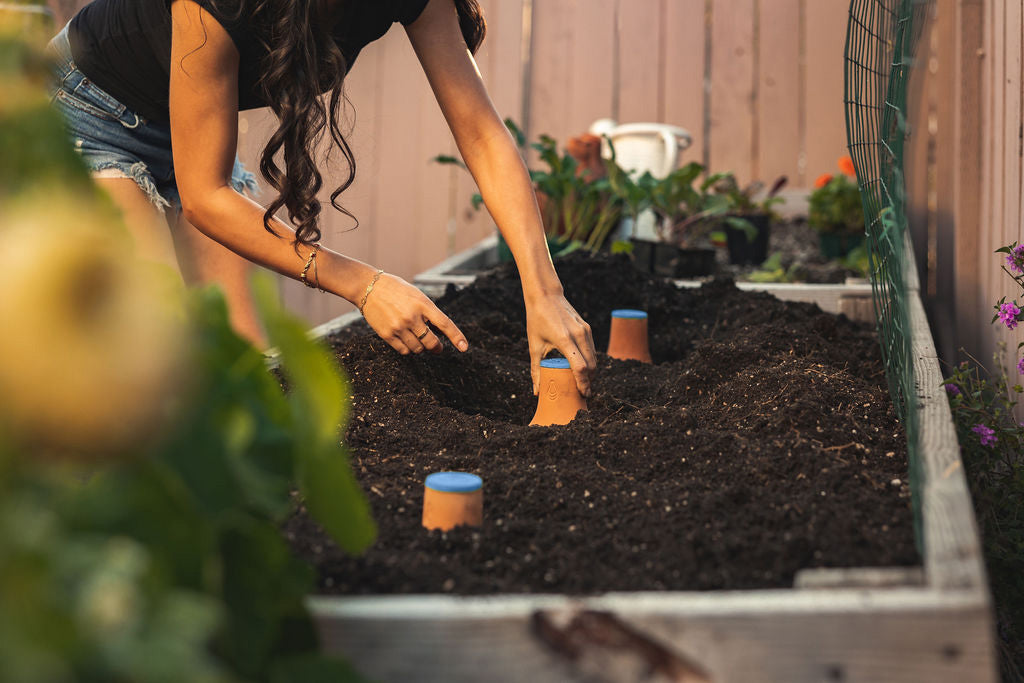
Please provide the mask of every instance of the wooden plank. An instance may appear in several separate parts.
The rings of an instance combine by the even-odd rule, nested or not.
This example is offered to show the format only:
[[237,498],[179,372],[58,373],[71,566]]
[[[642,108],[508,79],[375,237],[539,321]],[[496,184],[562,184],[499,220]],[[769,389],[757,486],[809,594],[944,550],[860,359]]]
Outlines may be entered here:
[[983,116],[983,46],[984,0],[959,0],[955,5],[954,23],[956,27],[954,65],[954,103],[952,127],[953,187],[952,191],[954,238],[948,247],[953,253],[952,275],[954,308],[953,315],[956,331],[955,344],[979,358],[977,328],[984,323],[975,303],[980,282],[977,270],[979,234],[982,228],[982,187],[984,144],[982,136]]
[[927,590],[905,589],[719,592],[715,593],[634,593],[575,599],[552,596],[502,596],[487,598],[463,598],[443,596],[407,596],[352,598],[317,597],[310,600],[327,651],[346,655],[365,674],[382,681],[430,680],[477,681],[484,670],[488,681],[642,680],[642,668],[631,676],[598,675],[593,665],[604,660],[581,640],[581,659],[572,665],[535,637],[531,624],[539,615],[560,624],[584,610],[613,615],[645,640],[659,645],[672,657],[702,670],[707,676],[657,677],[648,680],[712,680],[718,683],[760,681],[804,683],[838,679],[850,683],[885,680],[889,683],[995,681],[988,615],[980,592],[959,592],[942,595]]
[[[955,144],[945,144],[956,136],[955,122],[957,106],[954,81],[956,49],[936,49],[935,58],[935,125],[934,170],[935,184],[934,229],[929,247],[930,266],[929,293],[927,309],[932,326],[936,345],[941,357],[954,364],[956,357],[955,328],[955,291],[957,287],[952,278],[955,259],[955,171],[959,161],[955,154]],[[955,45],[957,37],[955,3],[948,0],[938,6],[935,29],[937,44],[941,46]]]
[[[1006,0],[993,0],[992,56],[993,62],[992,85],[992,120],[989,134],[993,140],[992,173],[992,222],[984,232],[979,266],[984,285],[979,304],[984,310],[991,306],[991,294],[997,290],[999,273],[991,267],[991,255],[996,247],[995,233],[1004,219],[1005,191],[1004,175],[1007,140],[1005,136],[1005,69],[1006,65],[1005,30]],[[996,337],[994,326],[989,325],[982,328],[983,349],[994,349]]]
[[[346,92],[352,104],[342,129],[348,134],[347,140],[356,160],[356,174],[354,182],[339,198],[339,203],[354,215],[360,224],[356,228],[352,219],[331,208],[324,207],[325,224],[324,245],[348,256],[376,264],[375,246],[377,238],[377,228],[375,200],[377,189],[378,149],[376,144],[381,131],[377,114],[380,104],[377,88],[384,45],[375,42],[363,49],[346,80]],[[314,316],[316,323],[353,309],[352,305],[339,298],[322,295],[299,285],[303,294],[314,302],[327,298],[326,310]],[[344,170],[340,159],[331,166],[324,169],[324,181],[327,197],[340,183]]]
[[454,140],[426,78],[418,68],[418,81],[410,94],[416,114],[415,154],[409,155],[408,162],[413,173],[415,214],[409,215],[407,206],[403,221],[405,229],[412,233],[414,248],[410,272],[405,277],[445,258],[454,248],[454,243],[449,244],[449,228],[453,209],[450,190],[458,169],[436,163],[430,160],[441,153],[455,154]]
[[[570,132],[566,106],[567,94],[573,92],[571,83],[573,44],[575,33],[572,23],[574,15],[574,2],[551,0],[533,0],[533,53],[531,57],[530,119],[527,123],[531,140],[545,133],[562,142]],[[535,160],[537,155],[531,152],[530,159]]]
[[[520,102],[522,95],[522,4],[520,0],[506,1],[490,0],[482,4],[488,23],[488,35],[476,56],[478,67],[498,112],[499,116],[517,118],[521,109]],[[483,208],[477,212],[471,208],[471,197],[479,191],[471,176],[465,172],[455,174],[457,184],[452,202],[455,222],[455,238],[451,245],[450,254],[465,248],[494,232],[494,223],[487,211]]]
[[706,31],[705,0],[673,0],[665,5],[666,40],[663,45],[665,69],[665,78],[661,87],[664,94],[664,111],[660,117],[667,123],[683,127],[691,133],[693,140],[692,146],[681,154],[682,162],[701,161],[705,158],[704,120],[705,114],[705,101]]
[[757,166],[759,179],[770,185],[778,176],[787,175],[791,187],[798,187],[800,182],[799,156],[801,148],[800,111],[801,105],[800,70],[800,41],[794,39],[800,32],[801,0],[758,0],[760,7],[760,33],[757,80],[758,84],[757,128],[758,152]]
[[411,277],[416,271],[415,239],[409,231],[424,228],[410,219],[419,214],[413,190],[424,160],[410,161],[409,150],[417,149],[417,132],[420,113],[414,102],[410,102],[410,93],[415,92],[423,78],[410,43],[401,31],[390,31],[381,41],[382,57],[380,72],[382,87],[380,93],[380,108],[376,115],[380,125],[380,136],[377,143],[378,171],[376,178],[375,209],[376,222],[373,227],[376,237],[375,262],[379,267],[402,277]]
[[[999,248],[1012,242],[1017,236],[1021,222],[1021,174],[1022,118],[1021,90],[1022,86],[1021,59],[1022,37],[1022,4],[1018,1],[1007,3],[1004,24],[1006,45],[1005,88],[1005,180],[1004,219],[996,233],[994,248]],[[999,268],[1003,260],[1002,255],[989,253],[989,268],[996,276],[996,285],[989,297],[990,306],[1004,294],[1014,298],[1019,291]],[[1006,342],[1009,350],[1015,349],[1017,333],[1012,332],[1002,325],[997,325],[999,339]],[[1009,351],[1004,369],[1012,377],[1016,377],[1016,353]]]
[[753,120],[754,66],[754,0],[713,0],[712,21],[710,116],[710,171],[715,172],[733,171],[742,184],[752,181],[754,124]]
[[618,14],[618,100],[619,104],[618,119],[619,123],[658,121],[662,111],[660,95],[664,80],[661,65],[662,51],[661,46],[663,19],[661,12],[662,4],[660,0],[620,0]]
[[613,44],[616,38],[616,0],[576,0],[572,5],[573,38],[569,74],[570,95],[564,104],[567,109],[566,115],[567,135],[575,136],[587,131],[594,120],[612,117],[615,79],[610,77],[615,68]]
[[822,173],[835,173],[838,158],[847,154],[843,94],[844,72],[844,38],[850,3],[843,0],[809,0],[805,5],[805,72],[806,76],[805,105],[806,128],[805,133],[806,165],[806,178],[810,183]]

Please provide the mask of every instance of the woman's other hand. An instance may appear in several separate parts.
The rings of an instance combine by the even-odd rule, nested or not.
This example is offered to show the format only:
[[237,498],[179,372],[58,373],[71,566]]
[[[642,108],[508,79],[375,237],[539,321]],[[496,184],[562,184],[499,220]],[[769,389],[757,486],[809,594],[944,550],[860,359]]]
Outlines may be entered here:
[[404,355],[411,353],[418,354],[425,350],[439,354],[443,347],[438,337],[428,324],[447,336],[459,351],[467,351],[468,342],[460,330],[426,295],[403,279],[389,274],[381,274],[366,299],[362,312],[367,322],[376,333],[398,352]]
[[530,351],[533,394],[537,395],[539,388],[539,363],[550,350],[558,350],[569,362],[579,390],[585,397],[590,395],[590,376],[596,367],[596,356],[590,327],[561,294],[550,294],[527,303],[527,333]]

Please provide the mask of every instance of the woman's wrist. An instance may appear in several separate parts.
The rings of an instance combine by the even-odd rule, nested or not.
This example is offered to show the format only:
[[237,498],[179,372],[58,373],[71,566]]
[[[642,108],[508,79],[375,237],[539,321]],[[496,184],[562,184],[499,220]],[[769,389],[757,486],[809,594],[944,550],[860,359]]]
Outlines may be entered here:
[[370,265],[343,255],[322,247],[317,258],[319,262],[319,280],[321,287],[327,291],[343,298],[358,307],[367,287],[373,279],[378,269]]

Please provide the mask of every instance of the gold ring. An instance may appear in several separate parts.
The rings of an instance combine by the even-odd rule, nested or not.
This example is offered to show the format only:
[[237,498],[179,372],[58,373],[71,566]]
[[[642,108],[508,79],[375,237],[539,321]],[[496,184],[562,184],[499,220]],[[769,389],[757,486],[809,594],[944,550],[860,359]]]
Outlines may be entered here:
[[417,339],[422,341],[423,338],[430,332],[429,328],[426,328],[421,334],[417,335],[416,336]]

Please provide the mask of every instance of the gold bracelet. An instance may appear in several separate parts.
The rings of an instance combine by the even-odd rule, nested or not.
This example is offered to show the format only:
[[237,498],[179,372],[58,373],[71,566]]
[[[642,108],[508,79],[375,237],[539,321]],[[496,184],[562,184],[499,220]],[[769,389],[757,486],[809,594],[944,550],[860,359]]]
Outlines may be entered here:
[[315,243],[306,261],[299,278],[302,283],[311,288],[318,288],[319,282],[315,285],[306,278],[310,267],[314,265],[320,247],[320,243]]
[[370,283],[366,288],[358,308],[359,312],[362,313],[367,301],[367,299],[381,275],[385,272],[381,269],[377,270]]

